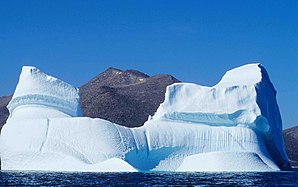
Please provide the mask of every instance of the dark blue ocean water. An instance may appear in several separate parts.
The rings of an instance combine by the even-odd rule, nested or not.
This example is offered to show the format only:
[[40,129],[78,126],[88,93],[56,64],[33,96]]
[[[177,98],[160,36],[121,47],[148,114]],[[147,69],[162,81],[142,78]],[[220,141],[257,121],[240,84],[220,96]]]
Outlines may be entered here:
[[166,186],[173,185],[178,186],[182,185],[191,186],[247,186],[298,186],[298,172],[262,172],[258,173],[254,172],[240,173],[239,172],[235,173],[228,172],[220,173],[209,173],[199,172],[189,173],[167,172],[134,173],[73,173],[67,172],[63,173],[57,172],[10,172],[1,171],[0,176],[1,186],[34,186],[32,185],[41,186],[154,186]]

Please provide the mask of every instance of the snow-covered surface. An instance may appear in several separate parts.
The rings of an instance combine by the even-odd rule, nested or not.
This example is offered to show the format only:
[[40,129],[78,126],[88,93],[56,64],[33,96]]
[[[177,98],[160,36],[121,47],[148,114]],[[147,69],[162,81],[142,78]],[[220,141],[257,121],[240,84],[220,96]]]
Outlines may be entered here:
[[[213,87],[206,87],[188,83],[179,83],[171,85],[167,88],[165,100],[158,109],[155,115],[148,120],[141,128],[126,128],[102,119],[94,119],[83,117],[73,117],[59,106],[37,102],[33,104],[24,102],[16,107],[1,132],[1,168],[8,170],[43,170],[66,171],[272,171],[289,169],[289,163],[284,148],[281,127],[281,120],[275,97],[276,92],[268,77],[266,70],[260,64],[250,64],[227,72],[219,83]],[[23,93],[24,87],[21,77],[14,98],[32,95],[30,90]],[[73,99],[71,103],[78,102],[76,88],[65,86],[61,88],[60,93],[67,93],[69,89]],[[42,96],[50,95],[65,101],[71,101],[45,89],[41,86],[42,91],[32,89]],[[38,84],[49,84],[43,78]]]
[[260,82],[261,82],[265,72],[263,71],[262,73],[262,66],[258,64],[248,64],[233,69],[226,72],[220,81],[215,87],[229,87],[239,85],[254,85]]

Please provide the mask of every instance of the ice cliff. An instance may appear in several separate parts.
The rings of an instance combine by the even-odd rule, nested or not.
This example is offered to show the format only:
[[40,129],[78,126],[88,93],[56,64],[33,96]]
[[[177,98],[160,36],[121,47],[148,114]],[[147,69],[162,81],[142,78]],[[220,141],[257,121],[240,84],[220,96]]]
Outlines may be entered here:
[[160,106],[153,117],[149,117],[148,121],[141,127],[135,128],[127,128],[105,120],[80,117],[78,90],[70,85],[43,73],[33,67],[24,67],[13,98],[9,105],[10,116],[1,133],[1,167],[5,170],[43,170],[66,171],[273,171],[290,169],[289,163],[283,144],[281,119],[276,99],[276,92],[264,67],[259,64],[249,64],[227,72],[219,83],[211,88],[188,83],[177,83],[167,87],[165,100]]

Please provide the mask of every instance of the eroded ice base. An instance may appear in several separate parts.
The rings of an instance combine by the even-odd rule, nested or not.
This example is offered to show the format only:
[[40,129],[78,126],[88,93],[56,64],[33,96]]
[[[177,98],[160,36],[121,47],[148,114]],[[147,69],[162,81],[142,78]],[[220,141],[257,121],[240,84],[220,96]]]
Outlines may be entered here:
[[[10,119],[7,126],[2,129],[2,156],[2,169],[7,170],[43,170],[66,171],[197,171],[205,170],[234,171],[251,171],[249,170],[268,171],[279,170],[269,155],[266,148],[262,142],[262,137],[253,130],[249,128],[240,126],[229,127],[217,126],[210,126],[205,124],[191,123],[185,123],[180,121],[156,120],[148,121],[142,128],[126,128],[101,119],[81,118],[52,118],[50,119],[42,118],[40,119],[15,120]],[[239,164],[243,161],[247,164]],[[17,134],[18,138],[14,138]],[[248,167],[249,163],[252,167]]]

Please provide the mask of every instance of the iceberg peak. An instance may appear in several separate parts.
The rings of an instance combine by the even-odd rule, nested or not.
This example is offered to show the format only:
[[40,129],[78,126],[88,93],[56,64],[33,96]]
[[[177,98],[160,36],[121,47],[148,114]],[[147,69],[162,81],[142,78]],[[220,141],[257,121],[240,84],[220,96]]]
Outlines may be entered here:
[[213,87],[220,87],[220,88],[233,86],[250,85],[255,85],[261,82],[266,81],[273,91],[276,93],[276,91],[274,87],[269,78],[269,76],[264,66],[260,63],[255,63],[251,64],[247,64],[233,69],[226,72],[223,76],[219,83]]
[[23,66],[22,69],[17,86],[11,101],[7,107],[10,112],[10,117],[16,109],[23,108],[27,106],[44,107],[49,107],[53,109],[57,110],[70,116],[80,116],[79,95],[79,90],[67,83],[44,73],[37,68],[32,66]]
[[252,85],[257,83],[261,81],[262,77],[262,72],[261,72],[263,67],[260,63],[257,63],[253,64],[247,64],[230,70],[225,73],[220,81],[217,85],[214,86],[219,87],[223,87],[241,85]]

